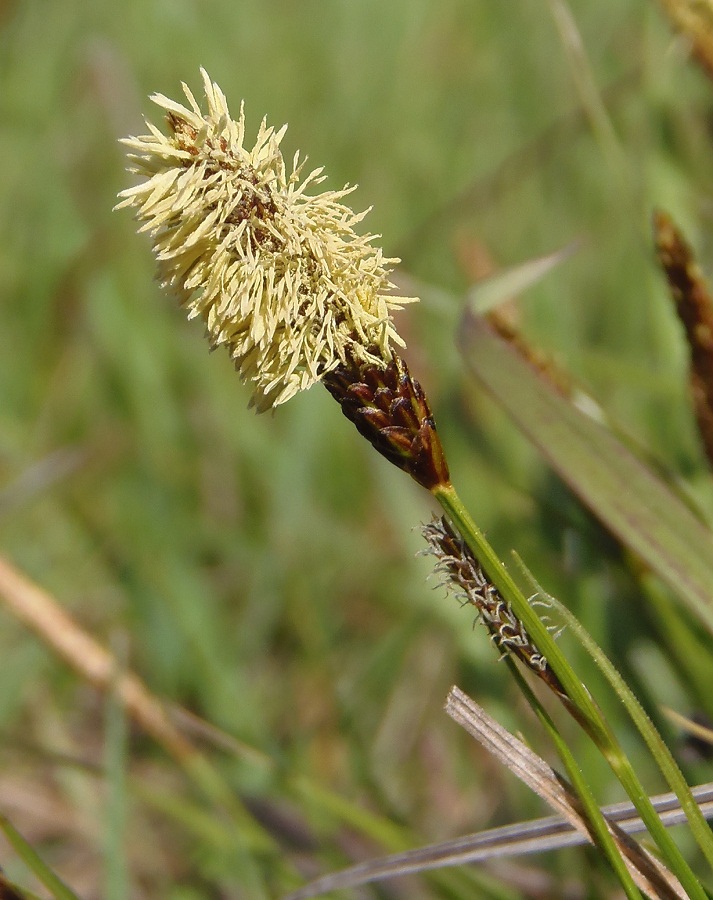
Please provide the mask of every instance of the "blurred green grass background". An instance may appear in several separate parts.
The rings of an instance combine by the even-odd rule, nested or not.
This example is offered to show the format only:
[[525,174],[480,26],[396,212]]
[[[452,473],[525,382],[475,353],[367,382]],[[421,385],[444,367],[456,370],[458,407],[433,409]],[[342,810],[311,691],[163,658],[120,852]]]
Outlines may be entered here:
[[[529,720],[484,634],[472,628],[472,616],[429,586],[416,525],[432,512],[422,492],[371,451],[319,387],[270,415],[256,418],[225,354],[208,355],[197,323],[188,323],[155,286],[150,251],[126,213],[112,213],[117,191],[129,183],[118,137],[144,131],[141,115],[158,120],[146,96],[157,90],[178,99],[183,79],[199,94],[198,66],[204,65],[237,111],[243,97],[251,136],[263,115],[276,126],[289,122],[284,155],[299,149],[329,174],[328,187],[359,183],[354,200],[389,254],[402,256],[395,280],[423,300],[399,316],[412,369],[430,394],[456,482],[480,525],[504,555],[515,547],[545,586],[572,607],[647,699],[689,711],[706,700],[692,694],[609,541],[499,413],[466,380],[452,339],[466,290],[476,277],[583,238],[582,250],[529,293],[517,309],[525,333],[573,373],[627,435],[710,506],[710,485],[686,396],[684,343],[653,261],[647,224],[654,205],[673,211],[705,262],[711,258],[711,88],[651,2],[623,0],[571,4],[588,62],[571,58],[545,0],[512,0],[508,3],[347,0],[127,0],[124,4],[6,0],[0,5],[0,278],[3,316],[0,331],[0,547],[104,643],[125,648],[127,662],[157,694],[176,701],[272,759],[270,770],[244,757],[214,755],[232,786],[265,817],[296,816],[304,847],[285,826],[285,855],[311,874],[387,849],[291,783],[297,776],[402,826],[416,843],[542,813],[540,804],[495,767],[441,712],[448,686],[455,681],[513,730]],[[191,793],[170,759],[138,733],[129,735],[128,829],[107,853],[107,796],[96,771],[105,741],[102,700],[0,608],[0,806],[84,897],[219,897],[276,895],[291,884],[273,856],[258,857],[247,887],[227,846],[190,818]],[[521,883],[530,861],[506,869],[507,888],[409,881],[408,896],[532,896]],[[582,741],[579,754],[603,802],[615,799],[607,772]],[[552,897],[571,876],[571,855],[547,859]],[[610,117],[602,128],[577,85],[589,76]],[[0,863],[20,881],[26,874],[2,845]]]

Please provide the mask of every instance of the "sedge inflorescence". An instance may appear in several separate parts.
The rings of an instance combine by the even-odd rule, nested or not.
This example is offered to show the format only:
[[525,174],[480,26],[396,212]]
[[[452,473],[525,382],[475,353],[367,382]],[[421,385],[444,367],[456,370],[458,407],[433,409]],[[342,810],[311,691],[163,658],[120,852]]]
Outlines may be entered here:
[[[421,527],[428,546],[426,552],[436,558],[435,573],[442,578],[442,583],[449,591],[453,591],[460,600],[475,607],[481,620],[488,630],[493,641],[503,655],[513,653],[560,695],[565,696],[564,690],[545,657],[533,642],[521,620],[516,615],[510,603],[506,601],[489,578],[463,538],[456,533],[444,517],[440,517]],[[545,598],[530,602],[547,607],[548,603]]]
[[143,230],[152,236],[160,283],[194,316],[203,319],[212,346],[225,345],[243,379],[253,384],[252,404],[260,411],[279,405],[341,365],[372,363],[386,366],[392,357],[392,344],[404,345],[393,326],[391,312],[409,299],[390,295],[389,270],[397,260],[385,258],[370,234],[359,235],[354,229],[367,212],[355,213],[341,201],[355,188],[311,194],[307,191],[324,180],[321,167],[302,177],[303,164],[296,153],[289,174],[280,147],[287,126],[276,131],[263,120],[251,150],[245,146],[245,118],[242,104],[238,120],[232,120],[224,94],[202,69],[207,111],[203,113],[187,85],[182,86],[189,105],[182,105],[160,94],[150,98],[166,112],[167,134],[148,122],[149,134],[123,140],[130,149],[131,171],[142,177],[141,183],[121,192],[119,207],[133,207]]

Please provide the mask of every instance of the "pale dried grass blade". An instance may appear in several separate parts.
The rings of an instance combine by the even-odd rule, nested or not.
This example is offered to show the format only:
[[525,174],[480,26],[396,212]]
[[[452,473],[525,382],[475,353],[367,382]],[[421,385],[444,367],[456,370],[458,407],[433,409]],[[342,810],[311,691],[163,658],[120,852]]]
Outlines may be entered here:
[[[333,891],[443,868],[591,843],[589,830],[579,811],[579,802],[550,767],[516,738],[500,726],[458,688],[454,686],[449,695],[445,710],[502,762],[561,814],[527,822],[491,829],[440,843],[366,861],[319,878],[288,895],[284,900],[305,900]],[[605,807],[601,810],[610,823],[615,839],[626,843],[623,852],[627,861],[633,857],[647,873],[643,874],[633,862],[627,862],[638,886],[651,897],[687,897],[682,888],[669,872],[626,835],[646,829],[632,804],[625,802]],[[686,818],[674,793],[669,793],[651,798],[665,825],[681,824]],[[713,817],[713,783],[692,790],[705,815]]]
[[[561,816],[551,816],[495,828],[367,861],[328,875],[289,895],[285,900],[302,900],[334,890],[355,887],[392,877],[418,874],[444,868],[555,850],[581,845],[588,842],[588,837],[577,831]],[[645,826],[631,802],[624,802],[603,807],[601,812],[628,834],[646,831]],[[666,827],[686,823],[686,817],[675,794],[671,792],[650,798]],[[713,817],[713,783],[691,789],[705,817]]]
[[0,597],[9,611],[87,680],[102,692],[113,690],[124,705],[129,715],[175,758],[186,765],[198,752],[173,724],[159,701],[133,673],[123,671],[118,660],[80,627],[50,594],[29,579],[4,558],[0,557]]
[[[549,765],[493,719],[476,703],[457,687],[452,687],[446,705],[446,712],[502,763],[545,801],[549,806],[566,819],[575,830],[586,837],[587,842],[593,842],[590,826],[582,813],[580,801],[575,793]],[[686,894],[679,882],[662,864],[631,838],[611,820],[607,820],[608,827],[637,886],[652,898],[673,897],[685,898]]]

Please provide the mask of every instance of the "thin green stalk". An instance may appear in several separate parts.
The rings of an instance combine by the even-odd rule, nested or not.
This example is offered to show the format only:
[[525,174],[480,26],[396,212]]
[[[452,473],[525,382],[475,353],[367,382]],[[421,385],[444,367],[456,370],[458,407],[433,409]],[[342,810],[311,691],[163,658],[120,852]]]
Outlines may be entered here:
[[567,695],[566,706],[599,749],[639,812],[651,836],[656,842],[669,865],[691,897],[706,900],[707,895],[659,818],[633,768],[595,702],[567,661],[549,632],[511,577],[493,549],[464,506],[453,485],[434,487],[433,493],[443,507],[492,582],[508,602],[527,630],[533,642],[546,657],[553,671],[560,681]]
[[598,666],[624,706],[632,721],[646,743],[655,761],[667,782],[678,798],[687,816],[692,833],[701,851],[713,868],[713,834],[697,803],[685,778],[671,752],[640,703],[606,655],[567,608],[555,598],[543,593],[553,605],[558,614]]
[[691,898],[707,900],[708,896],[697,877],[688,864],[655,810],[644,787],[636,774],[630,761],[616,741],[607,753],[601,746],[600,749],[618,779],[635,805],[651,836],[656,842],[667,865],[677,876]]
[[47,889],[55,900],[79,900],[78,896],[73,892],[65,882],[56,875],[33,848],[14,827],[6,817],[0,814],[0,829],[19,856],[37,878]]
[[3,876],[2,872],[0,872],[0,897],[4,898],[6,893],[9,898],[17,898],[17,900],[44,900],[36,894],[10,881]]
[[581,770],[551,718],[532,691],[514,662],[510,657],[505,657],[510,669],[529,704],[549,734],[564,765],[570,780],[584,808],[587,821],[592,829],[592,836],[598,846],[607,857],[627,896],[631,898],[640,898],[641,894],[607,825],[606,820],[583,775]]
[[[124,900],[130,895],[128,869],[126,864],[125,841],[127,814],[127,793],[126,776],[127,754],[127,723],[124,709],[116,689],[120,672],[117,666],[116,677],[107,698],[105,721],[105,765],[107,785],[106,825],[105,846],[105,895],[108,900]],[[117,658],[123,657],[123,648],[116,648],[120,650]]]
[[501,594],[511,605],[514,613],[523,623],[533,642],[544,656],[559,679],[583,724],[592,735],[598,735],[597,743],[606,740],[608,729],[588,691],[572,669],[550,633],[522,593],[488,541],[475,523],[452,485],[434,487],[433,493],[483,568],[489,578]]

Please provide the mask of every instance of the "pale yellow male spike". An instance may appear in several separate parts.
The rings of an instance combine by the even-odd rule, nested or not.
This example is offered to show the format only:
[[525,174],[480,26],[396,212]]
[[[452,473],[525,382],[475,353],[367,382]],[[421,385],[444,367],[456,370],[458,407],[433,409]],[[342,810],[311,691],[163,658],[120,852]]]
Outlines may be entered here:
[[404,346],[392,323],[391,312],[412,298],[390,296],[389,268],[399,260],[385,258],[379,248],[371,245],[376,235],[359,235],[353,230],[369,210],[357,214],[341,202],[354,188],[308,195],[307,189],[325,180],[319,167],[300,181],[302,166],[296,153],[288,176],[280,147],[287,125],[276,131],[262,120],[253,149],[245,148],[245,118],[242,104],[237,121],[231,119],[224,94],[202,69],[207,111],[204,115],[189,88],[183,84],[188,107],[157,93],[151,99],[166,112],[167,135],[147,121],[148,135],[123,139],[129,149],[130,171],[144,178],[139,184],[121,192],[118,207],[133,207],[141,229],[151,235],[161,285],[189,310],[189,318],[202,317],[212,346],[226,345],[242,378],[253,385],[252,403],[260,412],[287,401],[337,367],[371,363],[385,366],[392,358],[391,343]]

